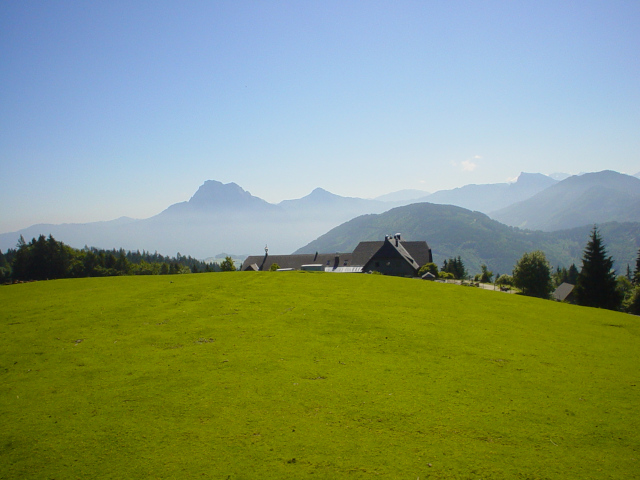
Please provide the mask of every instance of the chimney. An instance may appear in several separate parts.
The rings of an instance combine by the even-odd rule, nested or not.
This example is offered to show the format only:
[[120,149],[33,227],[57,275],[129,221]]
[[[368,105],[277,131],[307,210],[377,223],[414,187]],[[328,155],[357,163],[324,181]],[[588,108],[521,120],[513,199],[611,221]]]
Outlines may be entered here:
[[259,268],[260,271],[262,271],[267,260],[268,256],[268,247],[269,246],[265,245],[265,255],[263,259],[262,263]]

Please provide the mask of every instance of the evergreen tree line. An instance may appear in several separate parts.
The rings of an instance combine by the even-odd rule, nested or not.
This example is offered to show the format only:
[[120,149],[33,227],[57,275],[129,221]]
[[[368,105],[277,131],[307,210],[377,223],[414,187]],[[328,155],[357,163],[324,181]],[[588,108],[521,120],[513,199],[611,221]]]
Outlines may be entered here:
[[579,271],[575,264],[572,264],[568,269],[565,267],[557,267],[556,271],[552,277],[553,282],[556,287],[564,283],[568,283],[574,285],[576,284],[579,273]]
[[458,279],[465,279],[467,276],[467,271],[462,260],[460,256],[456,258],[449,258],[448,260],[444,260],[441,272],[449,273],[453,275],[453,278]]
[[[640,251],[639,249],[634,272],[627,266],[626,274],[618,276],[613,268],[613,258],[607,255],[606,249],[597,227],[594,227],[583,254],[581,270],[573,263],[569,268],[563,267],[552,271],[544,253],[540,250],[525,253],[515,265],[512,275],[496,275],[496,284],[501,286],[505,285],[517,287],[524,295],[550,299],[554,289],[564,283],[574,285],[573,301],[579,305],[622,311],[640,315]],[[445,260],[440,271],[434,263],[425,264],[419,271],[420,276],[428,271],[438,278],[468,279],[468,273],[460,256]],[[474,280],[483,283],[491,282],[493,274],[483,263],[482,273],[475,275]]]
[[125,275],[164,275],[220,271],[218,264],[210,264],[178,253],[174,258],[144,251],[107,250],[94,248],[75,249],[49,236],[41,235],[28,243],[21,237],[15,249],[9,249],[3,254],[0,250],[0,281],[5,282],[68,278],[95,277]]
[[582,267],[579,271],[574,264],[569,268],[558,269],[551,275],[551,268],[542,251],[526,252],[515,266],[513,273],[513,283],[523,294],[549,299],[555,287],[564,282],[574,285],[573,298],[578,305],[622,311],[640,315],[640,251],[639,249],[634,274],[628,266],[626,275],[617,275],[613,267],[613,258],[607,254],[606,248],[597,228],[595,226],[583,253]]

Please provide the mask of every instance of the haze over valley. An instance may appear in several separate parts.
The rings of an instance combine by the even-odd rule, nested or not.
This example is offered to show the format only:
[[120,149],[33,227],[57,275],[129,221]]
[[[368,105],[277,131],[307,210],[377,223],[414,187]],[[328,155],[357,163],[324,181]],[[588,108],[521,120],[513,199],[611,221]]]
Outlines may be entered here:
[[[0,249],[14,248],[20,235],[28,240],[41,234],[55,238],[77,248],[86,246],[154,251],[167,255],[183,254],[203,259],[218,256],[223,252],[241,257],[262,252],[266,245],[272,254],[350,251],[361,240],[380,240],[387,233],[402,232],[406,239],[428,241],[438,262],[460,254],[471,267],[478,269],[481,262],[506,273],[525,250],[544,249],[555,266],[579,262],[585,238],[593,224],[599,224],[620,267],[633,262],[640,243],[640,178],[609,171],[567,177],[561,182],[540,174],[522,173],[515,183],[470,185],[413,199],[400,192],[382,198],[398,199],[393,201],[338,196],[318,187],[302,198],[272,204],[253,195],[234,183],[225,184],[212,180],[206,181],[189,200],[171,205],[163,211],[147,219],[120,218],[112,221],[82,224],[36,225],[20,231],[0,234]],[[530,226],[531,232],[512,228]]]

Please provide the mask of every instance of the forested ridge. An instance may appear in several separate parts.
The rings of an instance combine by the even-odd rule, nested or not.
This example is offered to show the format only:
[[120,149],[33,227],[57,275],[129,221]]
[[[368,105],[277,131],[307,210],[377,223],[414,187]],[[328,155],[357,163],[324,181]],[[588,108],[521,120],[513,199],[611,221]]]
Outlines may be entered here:
[[[418,203],[395,208],[381,214],[360,216],[333,229],[294,253],[352,252],[359,242],[379,240],[390,232],[399,232],[408,240],[426,240],[432,249],[434,262],[441,265],[444,259],[461,257],[468,269],[473,272],[479,272],[483,263],[496,273],[510,272],[517,261],[526,251],[543,250],[552,265],[566,268],[573,264],[579,264],[583,247],[588,240],[593,224],[566,230],[551,232],[523,230],[502,224],[481,213],[450,205],[439,205],[427,203]],[[640,247],[640,222],[623,223],[608,222],[597,226],[607,239],[608,247],[616,263],[613,267],[622,273],[628,265],[633,265],[636,253]]]
[[122,249],[107,250],[90,247],[75,249],[49,236],[41,235],[28,243],[21,236],[15,249],[9,249],[4,253],[0,252],[0,281],[7,282],[67,278],[96,277],[126,275],[165,275],[219,271],[221,267],[179,253],[174,257],[164,256],[155,252],[126,251]]

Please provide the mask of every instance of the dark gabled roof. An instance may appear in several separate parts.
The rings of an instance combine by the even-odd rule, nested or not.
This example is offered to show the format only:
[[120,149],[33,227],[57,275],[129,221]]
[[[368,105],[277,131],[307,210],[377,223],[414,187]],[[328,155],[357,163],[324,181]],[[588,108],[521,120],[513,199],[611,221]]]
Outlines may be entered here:
[[424,264],[433,262],[431,249],[429,247],[426,241],[402,241],[402,245],[410,254],[419,266],[423,266]]
[[352,266],[352,253],[319,254],[314,254],[275,255],[269,255],[265,257],[265,255],[247,257],[243,263],[242,271],[252,264],[257,264],[259,270],[265,271],[270,269],[271,265],[275,263],[282,269],[289,268],[300,270],[303,265],[321,264],[325,267],[333,268],[347,266]]
[[558,286],[552,294],[553,298],[558,301],[571,301],[571,297],[573,290],[576,287],[573,285],[565,282]]
[[378,259],[385,258],[402,258],[417,271],[420,267],[412,256],[404,247],[402,242],[395,238],[386,238],[382,245],[370,258],[364,266],[363,270],[367,271],[370,263]]
[[359,243],[353,252],[352,257],[352,261],[353,265],[364,266],[377,251],[381,248],[385,241],[366,241]]
[[[241,270],[256,269],[251,265],[256,264],[258,270],[269,270],[272,264],[277,263],[279,267],[283,269],[288,268],[300,270],[303,265],[320,264],[327,268],[336,269],[340,267],[363,267],[388,241],[367,241],[359,243],[353,253],[326,253],[283,255],[259,255],[246,257]],[[398,241],[398,247],[395,246],[395,238],[390,238],[394,252],[386,252],[390,255],[405,257],[411,265],[417,264],[417,268],[432,261],[431,251],[426,241]]]
[[[432,262],[432,253],[426,241],[401,241],[400,243],[413,259],[420,266]],[[360,242],[352,254],[352,265],[364,266],[376,252],[378,252],[385,242],[383,241],[368,241],[364,242]]]

